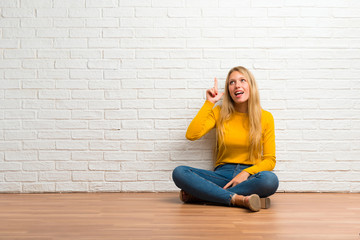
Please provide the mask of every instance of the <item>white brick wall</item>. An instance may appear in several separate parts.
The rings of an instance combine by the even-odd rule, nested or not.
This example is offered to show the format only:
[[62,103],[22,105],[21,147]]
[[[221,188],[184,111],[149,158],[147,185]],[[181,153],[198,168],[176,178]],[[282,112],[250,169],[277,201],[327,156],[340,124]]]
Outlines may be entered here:
[[221,80],[222,85],[227,72],[232,66],[243,65],[252,70],[259,83],[263,107],[273,113],[276,122],[277,160],[276,172],[281,180],[279,191],[327,191],[360,192],[360,4],[353,0],[314,0],[310,1],[278,0],[181,0],[175,1],[154,0],[0,0],[0,192],[127,191],[172,191],[177,189],[171,181],[171,169],[182,164],[210,169],[214,139],[213,132],[196,143],[185,140],[186,128],[204,101],[206,88],[210,87],[214,76]]

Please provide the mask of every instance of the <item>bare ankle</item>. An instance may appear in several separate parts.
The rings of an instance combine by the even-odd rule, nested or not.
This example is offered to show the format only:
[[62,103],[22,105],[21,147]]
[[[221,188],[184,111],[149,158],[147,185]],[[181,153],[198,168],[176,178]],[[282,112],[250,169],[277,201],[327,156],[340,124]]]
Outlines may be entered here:
[[234,194],[231,199],[231,202],[232,206],[243,206],[244,204],[244,196],[240,195]]

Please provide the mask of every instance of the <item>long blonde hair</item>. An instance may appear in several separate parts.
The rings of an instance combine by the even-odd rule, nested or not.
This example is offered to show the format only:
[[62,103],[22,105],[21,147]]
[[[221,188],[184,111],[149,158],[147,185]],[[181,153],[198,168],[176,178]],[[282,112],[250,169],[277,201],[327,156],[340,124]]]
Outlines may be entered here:
[[[229,78],[231,74],[235,71],[237,71],[244,75],[249,84],[250,92],[249,98],[247,102],[248,104],[249,128],[249,157],[251,162],[255,164],[256,160],[260,159],[262,151],[261,142],[262,133],[261,120],[261,109],[259,93],[255,79],[252,73],[246,68],[241,66],[238,66],[231,69],[228,74],[226,79],[225,88],[222,104],[220,112],[220,116],[218,121],[217,134],[217,138],[223,140],[224,138],[224,134],[226,121],[230,119],[231,114],[235,112],[234,102],[231,97],[229,91]],[[217,151],[220,146],[216,146],[216,151]],[[223,143],[223,141],[217,141],[217,145],[219,142]]]

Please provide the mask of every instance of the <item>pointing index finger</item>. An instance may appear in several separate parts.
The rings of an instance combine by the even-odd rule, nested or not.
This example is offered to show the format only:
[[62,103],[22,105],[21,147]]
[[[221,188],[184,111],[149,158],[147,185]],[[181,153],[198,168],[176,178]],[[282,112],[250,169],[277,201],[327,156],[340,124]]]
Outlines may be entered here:
[[218,87],[218,81],[216,77],[214,79],[214,88],[217,93]]

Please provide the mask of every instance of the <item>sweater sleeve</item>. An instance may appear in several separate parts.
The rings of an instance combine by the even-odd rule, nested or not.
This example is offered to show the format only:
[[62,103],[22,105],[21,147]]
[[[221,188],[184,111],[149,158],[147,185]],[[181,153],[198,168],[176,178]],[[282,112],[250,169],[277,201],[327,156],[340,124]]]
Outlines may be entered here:
[[214,104],[211,102],[206,100],[204,104],[190,124],[187,130],[186,134],[186,138],[193,141],[199,139],[207,133],[213,128],[215,127],[216,121],[215,116],[213,110]]
[[248,168],[243,171],[245,171],[252,175],[262,171],[271,171],[274,169],[276,162],[276,157],[275,153],[276,149],[275,142],[275,134],[274,119],[270,112],[266,112],[267,114],[266,119],[265,128],[263,134],[263,154],[262,161],[259,162],[251,167]]

